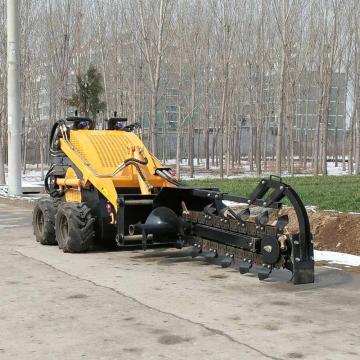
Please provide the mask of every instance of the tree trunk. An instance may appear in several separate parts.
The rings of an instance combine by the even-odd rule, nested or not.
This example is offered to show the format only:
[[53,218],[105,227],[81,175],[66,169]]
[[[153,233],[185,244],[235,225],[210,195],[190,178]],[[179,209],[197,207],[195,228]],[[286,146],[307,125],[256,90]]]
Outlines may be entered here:
[[[136,58],[135,49],[133,49],[133,60],[132,58],[133,64],[133,72],[132,76],[133,76],[132,92],[132,96],[133,118],[133,122],[136,122],[137,120],[137,111],[136,107],[137,103],[136,100],[137,96],[137,89],[136,76],[137,78],[136,69]],[[105,91],[105,87],[104,85],[104,89]],[[108,110],[108,106],[107,104],[107,108]]]
[[261,11],[260,22],[257,31],[257,40],[258,48],[257,52],[259,57],[260,65],[257,66],[257,75],[260,79],[257,87],[256,122],[256,140],[255,144],[256,150],[256,172],[259,177],[262,171],[261,164],[262,151],[263,123],[263,104],[264,82],[264,44],[263,40],[264,36],[264,3],[265,2],[261,1]]
[[263,127],[262,120],[263,122],[262,116],[263,118],[262,105],[263,101],[262,97],[263,91],[263,69],[261,69],[260,74],[260,86],[259,84],[260,89],[258,89],[257,109],[256,114],[257,114],[256,125],[256,143],[255,141],[256,147],[256,172],[258,176],[260,176],[262,171],[261,167],[262,143],[262,137]]
[[347,135],[346,137],[345,123],[344,125],[343,135],[342,142],[342,170],[345,171],[346,171],[346,141]]
[[193,74],[191,82],[191,102],[190,100],[191,114],[189,120],[188,132],[189,152],[189,157],[190,177],[193,178],[194,176],[194,129],[195,103],[195,99],[196,83],[195,74]]
[[281,73],[280,96],[280,108],[277,127],[276,150],[276,174],[281,176],[282,172],[282,159],[283,153],[282,148],[283,138],[283,134],[285,111],[285,92],[286,70],[286,55],[285,53],[286,49],[284,49],[282,54]]
[[167,119],[167,115],[166,111],[163,115],[163,119],[162,136],[162,157],[164,164],[166,161],[167,156],[166,154],[167,146],[166,142],[167,134],[167,127],[166,129],[167,123],[166,125]]
[[[335,53],[337,44],[338,30],[338,8],[339,4],[337,3],[334,9],[333,26],[332,33],[330,41],[330,52],[327,48],[323,53],[326,62],[325,69],[325,79],[324,83],[325,87],[324,92],[324,99],[322,119],[323,123],[322,146],[323,153],[322,162],[322,171],[323,175],[327,175],[327,166],[328,144],[328,121],[330,108],[331,88],[333,74],[333,70],[335,58]],[[330,55],[326,53],[327,51]]]
[[110,117],[108,105],[109,106],[108,90],[107,81],[106,73],[107,75],[106,67],[104,49],[104,45],[102,45],[101,48],[101,54],[102,74],[104,88],[104,92],[106,105],[106,115],[108,120]]
[[231,124],[231,118],[229,115],[228,106],[227,104],[225,113],[226,115],[226,150],[225,154],[226,164],[226,176],[229,176],[230,174],[230,167],[231,147],[231,138],[230,134]]
[[204,134],[205,140],[204,138],[204,143],[205,153],[204,151],[205,159],[205,169],[208,170],[209,170],[210,166],[210,162],[209,145],[209,116],[207,111],[204,127]]
[[327,175],[327,164],[328,142],[328,123],[329,111],[330,101],[331,79],[331,75],[329,75],[330,77],[328,86],[326,90],[325,102],[324,107],[322,119],[323,129],[321,138],[322,144],[322,171],[323,175]]
[[353,163],[354,145],[354,141],[355,125],[354,127],[355,119],[356,107],[355,105],[350,119],[350,124],[349,141],[349,145],[348,164],[348,174],[351,175],[353,174]]
[[314,170],[314,174],[316,177],[319,173],[319,166],[320,146],[320,133],[322,121],[322,115],[321,111],[323,100],[323,96],[321,91],[321,96],[319,104],[319,113],[316,124],[316,128],[315,137],[314,142],[315,140],[314,149],[313,162]]
[[177,119],[176,134],[176,174],[178,178],[179,179],[180,179],[181,173],[180,174],[181,168],[181,163],[182,159],[181,152],[181,135],[182,123],[181,125],[182,117],[181,97],[182,83],[182,47],[180,47],[179,58],[179,68],[178,72],[179,76],[178,81],[178,93],[177,97],[178,113]]
[[[209,151],[210,141],[209,136],[210,136],[209,132],[210,122],[209,98],[209,69],[207,69],[206,89],[205,108],[205,112],[204,133],[204,138],[205,136],[204,142],[205,169],[209,171],[210,165],[210,155]],[[214,128],[213,130],[213,135],[214,133]]]
[[222,97],[221,114],[220,137],[221,135],[220,142],[220,177],[223,178],[224,176],[224,132],[226,105],[227,90],[228,84],[228,78],[226,74],[225,75],[224,84]]
[[309,138],[308,134],[309,128],[309,122],[308,109],[309,101],[310,83],[309,86],[307,93],[305,107],[305,117],[304,122],[305,120],[304,135],[304,148],[303,153],[304,157],[303,162],[303,168],[305,169],[307,168],[308,152],[308,142]]
[[291,91],[291,96],[288,103],[289,105],[287,116],[287,120],[288,134],[287,133],[288,141],[288,172],[292,177],[294,174],[294,149],[293,128],[293,113],[294,115],[296,97],[295,90],[295,85],[296,84],[292,83],[290,93]]
[[4,155],[3,136],[3,130],[1,127],[1,122],[0,125],[0,185],[5,185],[6,181],[5,180],[5,167]]
[[250,107],[249,122],[248,146],[248,160],[250,168],[250,169],[251,174],[254,170],[254,153],[253,142],[254,144],[253,137],[253,104],[254,102],[253,97],[252,76],[252,66],[250,62],[249,65],[249,90],[248,88],[249,94],[249,103]]
[[277,128],[276,149],[276,174],[281,176],[282,172],[283,140],[284,118],[286,117],[285,111],[286,103],[286,96],[285,92],[286,84],[287,62],[287,28],[286,19],[287,7],[288,3],[284,1],[282,8],[282,36],[284,40],[284,43],[282,47],[281,66],[281,72],[280,89],[280,108],[279,112]]
[[[236,117],[234,120],[235,125],[234,136],[234,145],[233,143],[234,149],[234,157],[233,155],[234,163],[237,164],[238,164],[239,156],[239,128],[237,123],[236,122]],[[235,165],[234,166],[235,168]]]
[[178,114],[177,121],[176,140],[176,174],[179,179],[180,177],[180,172],[181,166],[180,168],[182,158],[181,157],[181,107],[179,99],[178,101]]
[[[153,34],[149,33],[149,28],[146,27],[145,23],[143,1],[136,2],[136,6],[139,5],[140,14],[141,32],[143,43],[144,57],[148,66],[149,77],[151,82],[151,114],[149,124],[150,151],[156,156],[157,152],[156,146],[157,116],[158,97],[161,74],[161,69],[163,53],[164,50],[163,41],[164,28],[167,11],[168,1],[164,0],[160,0],[158,9],[159,11],[154,20],[157,24],[156,30]],[[155,44],[148,40],[152,37],[157,39]]]
[[224,133],[225,117],[226,105],[227,85],[227,76],[224,80],[224,84],[222,100],[221,105],[221,115],[220,136],[220,178],[224,178]]
[[23,169],[22,173],[24,174],[26,173],[27,159],[27,151],[28,137],[28,133],[27,129],[24,129],[24,135],[23,152],[23,157],[22,161]]
[[150,152],[151,151],[156,157],[157,155],[156,138],[156,134],[157,124],[156,126],[157,118],[157,93],[156,89],[153,89],[151,96],[151,113],[149,127]]
[[231,119],[232,123],[231,140],[231,169],[234,170],[235,166],[235,160],[236,156],[235,156],[236,136],[236,132],[237,130],[235,124],[235,120],[232,116]]
[[242,156],[241,152],[242,138],[242,127],[240,123],[239,130],[238,146],[239,150],[239,156],[238,163],[240,167],[241,165],[241,154]]
[[[337,91],[336,112],[335,120],[334,139],[334,154],[335,166],[337,169],[338,165],[338,128],[339,104],[340,86],[338,84]],[[340,74],[340,73],[341,69],[339,72],[339,76]]]
[[43,140],[41,137],[39,144],[40,162],[41,182],[42,181],[44,180],[44,147]]
[[355,140],[355,173],[357,176],[360,172],[360,126],[359,113],[360,113],[357,109],[356,114],[357,114],[355,126],[355,132],[354,136]]
[[212,162],[211,160],[211,164],[214,168],[215,164],[215,145],[217,134],[216,124],[214,124],[213,128],[212,145],[211,158]]
[[267,171],[267,156],[268,138],[268,133],[269,123],[268,116],[266,116],[265,122],[264,135],[264,139],[263,156],[263,165],[264,171]]
[[253,120],[251,115],[250,113],[249,126],[249,130],[248,149],[248,159],[250,168],[250,172],[253,172],[254,170],[254,165],[253,146]]
[[197,165],[199,166],[201,162],[200,161],[201,153],[200,149],[201,135],[200,122],[199,122],[197,130],[197,152],[196,156],[197,160]]

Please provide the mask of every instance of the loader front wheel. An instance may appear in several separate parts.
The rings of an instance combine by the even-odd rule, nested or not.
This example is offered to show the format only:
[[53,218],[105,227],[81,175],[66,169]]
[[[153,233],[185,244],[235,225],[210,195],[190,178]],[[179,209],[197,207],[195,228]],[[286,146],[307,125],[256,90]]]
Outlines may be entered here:
[[42,198],[37,201],[34,208],[33,213],[33,224],[34,234],[37,241],[44,245],[56,245],[57,243],[55,233],[55,217],[57,209],[57,204],[55,204],[54,200],[50,198]]
[[94,229],[94,224],[95,220],[91,213],[91,209],[84,203],[76,203],[64,202],[59,206],[55,221],[56,237],[59,246],[64,252],[75,253],[85,252],[94,248],[94,238],[95,234]]

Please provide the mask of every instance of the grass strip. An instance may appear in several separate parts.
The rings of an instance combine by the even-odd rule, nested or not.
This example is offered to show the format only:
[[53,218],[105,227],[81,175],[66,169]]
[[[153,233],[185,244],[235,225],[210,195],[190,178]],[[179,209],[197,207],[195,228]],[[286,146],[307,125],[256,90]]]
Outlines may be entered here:
[[[321,210],[335,210],[345,212],[360,212],[360,176],[306,176],[304,177],[284,177],[283,181],[293,187],[300,196],[305,205],[311,205],[316,206]],[[193,186],[213,187],[218,188],[222,191],[230,194],[248,196],[254,189],[261,178],[246,177],[237,179],[218,179],[214,178],[193,180],[186,181],[187,184]]]

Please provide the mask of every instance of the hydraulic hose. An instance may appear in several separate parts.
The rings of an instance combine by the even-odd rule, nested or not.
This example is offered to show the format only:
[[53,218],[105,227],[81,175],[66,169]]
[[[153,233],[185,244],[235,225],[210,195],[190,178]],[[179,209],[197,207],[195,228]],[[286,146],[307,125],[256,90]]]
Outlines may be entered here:
[[52,196],[53,197],[61,197],[64,195],[64,191],[61,191],[51,187],[49,183],[49,181],[53,173],[52,173],[55,166],[56,165],[52,165],[48,171],[45,177],[44,183],[46,192]]
[[158,175],[172,184],[176,186],[186,186],[184,185],[171,177],[172,176],[168,175],[163,171],[157,168],[156,173]]

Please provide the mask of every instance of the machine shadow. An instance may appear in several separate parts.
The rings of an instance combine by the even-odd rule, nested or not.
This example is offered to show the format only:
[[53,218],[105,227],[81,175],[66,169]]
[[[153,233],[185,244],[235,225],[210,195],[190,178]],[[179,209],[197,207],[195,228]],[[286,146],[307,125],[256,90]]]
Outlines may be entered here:
[[[311,284],[306,284],[293,286],[292,281],[292,274],[288,271],[284,269],[274,269],[269,278],[260,283],[283,288],[287,291],[309,291],[324,288],[328,288],[341,287],[354,281],[354,274],[351,272],[323,266],[316,266],[315,282]],[[167,249],[156,250],[149,252],[132,256],[133,259],[157,262],[160,265],[168,266],[175,265],[178,263],[192,262],[200,266],[217,266],[221,271],[220,260],[206,260],[202,258],[191,258],[191,248],[186,248],[181,250]],[[258,281],[257,274],[261,267],[255,265],[253,269],[248,274],[238,275],[253,278]],[[231,266],[225,270],[234,270],[229,272],[238,273],[238,268],[235,266]]]

